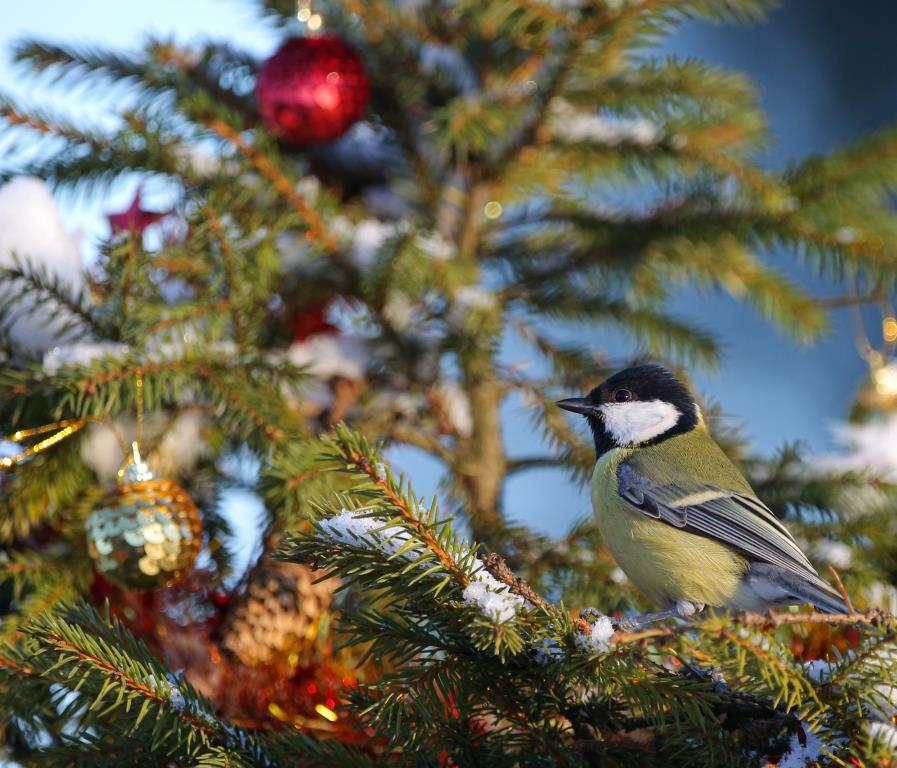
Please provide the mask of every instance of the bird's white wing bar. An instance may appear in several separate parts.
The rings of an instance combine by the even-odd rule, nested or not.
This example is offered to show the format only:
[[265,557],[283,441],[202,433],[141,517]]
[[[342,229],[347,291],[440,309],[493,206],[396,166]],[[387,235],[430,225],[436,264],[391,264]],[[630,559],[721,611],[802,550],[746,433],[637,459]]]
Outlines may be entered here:
[[709,486],[684,488],[675,484],[658,484],[640,473],[626,461],[618,469],[619,493],[630,505],[644,514],[686,531],[718,541],[733,548],[752,560],[757,560],[777,566],[830,592],[832,588],[820,578],[787,530],[768,508],[755,498]]

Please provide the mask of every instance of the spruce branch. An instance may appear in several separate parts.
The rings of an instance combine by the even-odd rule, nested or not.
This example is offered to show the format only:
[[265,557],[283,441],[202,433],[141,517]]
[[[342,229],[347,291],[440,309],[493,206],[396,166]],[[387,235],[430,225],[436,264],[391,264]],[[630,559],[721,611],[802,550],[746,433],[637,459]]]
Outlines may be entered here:
[[502,556],[496,553],[489,553],[482,558],[485,566],[496,579],[508,585],[512,592],[519,595],[528,601],[543,608],[548,607],[549,603],[521,578],[514,574]]
[[397,514],[414,529],[426,546],[434,555],[459,586],[463,588],[469,585],[469,577],[442,545],[428,524],[424,522],[416,511],[412,510],[389,475],[381,472],[374,461],[370,457],[371,450],[365,439],[353,434],[343,425],[337,425],[333,445],[348,469],[360,472],[376,487],[384,494]]
[[169,330],[174,327],[187,324],[194,320],[218,314],[232,316],[234,311],[232,303],[229,299],[219,299],[215,301],[206,300],[195,306],[189,306],[184,308],[178,307],[176,311],[171,312],[165,317],[146,327],[145,333],[150,336]]
[[221,119],[210,117],[202,121],[207,128],[234,146],[264,178],[268,180],[279,194],[284,197],[307,225],[311,237],[320,241],[326,250],[333,256],[339,252],[338,245],[332,235],[324,226],[323,222],[313,207],[309,205],[281,170],[237,131]]
[[234,255],[230,242],[224,233],[220,218],[207,206],[205,210],[207,223],[217,242],[221,251],[224,265],[224,273],[227,289],[227,296],[224,301],[230,309],[234,338],[239,348],[244,348],[246,341],[245,332],[237,301],[235,300],[238,290],[234,267]]
[[[555,62],[546,59],[545,66],[550,68],[550,73],[543,88],[538,92],[538,101],[512,142],[508,144],[502,153],[496,157],[490,168],[495,172],[511,167],[520,156],[539,136],[540,131],[549,116],[549,105],[552,99],[563,91],[575,63],[583,48],[592,36],[615,21],[614,14],[605,11],[596,13],[576,25],[566,41],[566,47]],[[639,13],[633,7],[625,9],[624,13]],[[608,42],[607,47],[609,51],[612,43]]]
[[826,309],[836,309],[861,305],[872,304],[880,304],[885,297],[884,291],[876,290],[866,294],[848,294],[841,296],[819,298],[816,300],[818,304]]
[[54,123],[48,118],[35,113],[25,114],[15,104],[3,97],[0,101],[0,116],[11,126],[26,127],[40,134],[60,136],[79,142],[88,143],[95,149],[100,146],[100,142],[87,141],[88,135],[67,126],[63,127]]
[[209,703],[199,696],[189,684],[167,671],[141,642],[135,640],[120,623],[102,618],[88,606],[76,606],[37,619],[24,628],[25,637],[18,645],[0,652],[0,665],[30,676],[38,676],[71,692],[72,696],[66,701],[61,714],[70,718],[79,731],[103,733],[139,743],[149,742],[164,755],[197,754],[198,750],[214,747],[232,752],[235,759],[241,753],[263,763],[274,765],[257,738],[213,715]]
[[[766,613],[738,612],[730,616],[733,624],[766,629],[775,629],[783,626],[818,624],[836,626],[848,626],[897,627],[897,618],[877,608],[862,612],[857,612],[846,614],[828,614],[815,611],[803,612],[779,612],[771,611]],[[614,635],[614,642],[620,644],[639,643],[648,640],[656,640],[671,637],[714,626],[715,619],[709,619],[706,623],[702,621],[681,623],[676,625],[656,627],[630,632],[619,632]]]
[[450,449],[436,436],[427,434],[423,430],[404,426],[400,424],[396,424],[389,427],[386,437],[399,443],[418,448],[443,461],[449,466],[453,465],[456,460],[455,452]]
[[508,475],[533,469],[560,467],[566,465],[562,458],[552,455],[544,456],[528,456],[511,459],[509,459],[507,470]]
[[13,59],[17,62],[29,65],[33,71],[48,77],[51,82],[64,82],[69,79],[88,77],[96,78],[100,77],[121,81],[132,82],[140,79],[145,72],[145,61],[137,57],[120,54],[85,46],[80,47],[60,45],[42,41],[26,41],[18,42],[13,51]]
[[66,336],[74,330],[90,330],[100,335],[105,335],[110,330],[95,311],[85,290],[76,291],[59,275],[51,273],[46,266],[14,253],[12,266],[0,268],[0,282],[16,283],[17,300],[27,295],[33,296],[35,300],[25,306],[24,313],[29,314],[41,311],[44,302],[54,302],[69,318],[60,332],[60,336]]
[[260,411],[257,405],[253,403],[245,396],[214,372],[211,368],[200,366],[197,370],[197,374],[205,379],[229,401],[241,411],[247,413],[254,423],[266,437],[276,442],[283,441],[287,436],[285,431],[274,424],[272,420]]

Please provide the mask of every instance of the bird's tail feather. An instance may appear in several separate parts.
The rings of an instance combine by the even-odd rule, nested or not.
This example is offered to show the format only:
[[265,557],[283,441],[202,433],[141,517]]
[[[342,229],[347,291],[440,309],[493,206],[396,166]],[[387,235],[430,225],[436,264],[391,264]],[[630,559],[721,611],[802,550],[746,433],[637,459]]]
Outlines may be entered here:
[[745,576],[749,592],[767,606],[811,603],[821,612],[833,614],[842,614],[850,612],[843,598],[814,572],[808,571],[800,573],[767,563],[753,562]]
[[839,595],[827,585],[824,587],[808,582],[804,582],[799,590],[800,594],[796,596],[814,605],[817,610],[829,614],[844,614],[851,613],[843,598]]

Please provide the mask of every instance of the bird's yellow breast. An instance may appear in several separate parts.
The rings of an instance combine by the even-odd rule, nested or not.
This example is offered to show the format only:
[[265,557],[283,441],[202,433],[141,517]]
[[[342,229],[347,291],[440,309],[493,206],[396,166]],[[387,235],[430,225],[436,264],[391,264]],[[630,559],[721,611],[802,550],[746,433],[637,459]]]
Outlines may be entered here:
[[600,532],[616,561],[634,584],[660,607],[668,607],[680,599],[712,606],[725,606],[735,594],[748,564],[746,560],[731,549],[707,538],[683,531],[665,523],[646,516],[626,503],[617,493],[617,470],[621,461],[632,452],[628,449],[613,449],[601,457],[595,467],[591,484],[592,500]]

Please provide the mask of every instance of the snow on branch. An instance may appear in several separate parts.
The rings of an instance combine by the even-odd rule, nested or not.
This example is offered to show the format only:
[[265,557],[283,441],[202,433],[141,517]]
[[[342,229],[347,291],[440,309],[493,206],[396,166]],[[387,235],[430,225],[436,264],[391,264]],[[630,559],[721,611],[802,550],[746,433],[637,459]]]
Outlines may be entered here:
[[558,138],[568,142],[585,142],[609,146],[615,146],[626,143],[642,146],[650,146],[658,143],[663,136],[656,124],[646,118],[631,118],[579,112],[563,99],[555,98],[549,106],[551,113],[551,128]]
[[[320,521],[317,526],[319,534],[328,540],[350,546],[372,547],[392,558],[404,558],[410,562],[419,560],[429,575],[447,574],[462,590],[462,599],[465,604],[475,607],[493,623],[502,624],[514,619],[520,610],[527,606],[527,600],[513,591],[510,586],[495,578],[468,543],[456,541],[446,545],[449,534],[433,525],[435,507],[429,511],[411,497],[403,496],[400,486],[385,465],[369,456],[363,446],[346,429],[339,429],[334,444],[346,465],[364,475],[388,501],[388,510],[342,508],[338,514]],[[433,559],[439,564],[435,568],[429,564]],[[392,515],[388,520],[383,519],[385,514]]]

